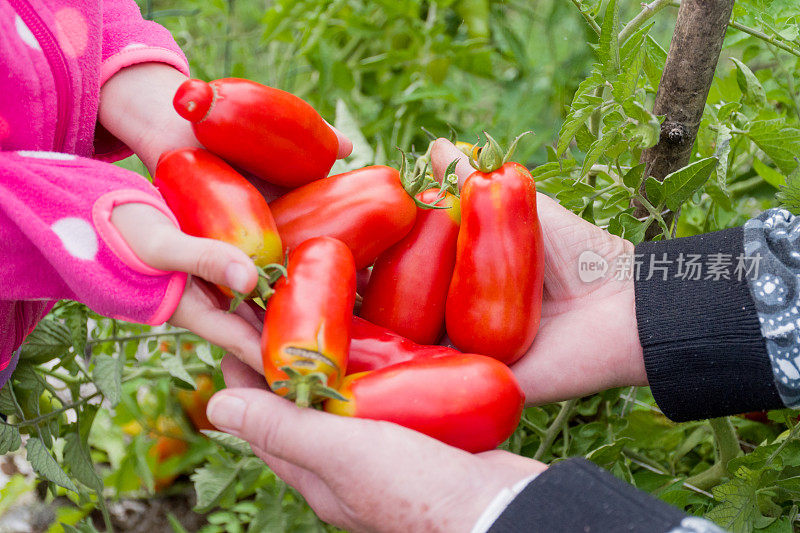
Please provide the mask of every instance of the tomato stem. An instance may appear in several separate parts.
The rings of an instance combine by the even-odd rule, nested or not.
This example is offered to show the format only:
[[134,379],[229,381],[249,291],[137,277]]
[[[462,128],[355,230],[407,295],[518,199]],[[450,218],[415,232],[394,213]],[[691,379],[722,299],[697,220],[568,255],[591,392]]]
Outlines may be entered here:
[[238,307],[249,295],[235,291],[231,290],[235,297],[231,301],[229,307],[228,312],[231,313],[235,312]]
[[424,126],[420,128],[425,134],[431,142],[435,141],[437,137],[430,131],[426,128]]
[[308,380],[304,380],[299,381],[296,385],[295,394],[295,403],[300,407],[309,407],[311,403],[311,385]]
[[401,160],[399,172],[402,186],[406,192],[413,200],[418,208],[425,209],[448,209],[450,206],[441,206],[435,205],[444,197],[443,195],[434,202],[429,204],[421,201],[417,197],[418,194],[428,189],[440,186],[428,172],[428,164],[427,160],[421,165],[416,165],[412,172],[408,170],[407,161],[407,155],[403,151],[398,149],[401,154]]
[[280,277],[288,275],[284,265],[276,263],[270,263],[263,267],[256,265],[259,278],[255,289],[249,294],[245,294],[230,290],[234,295],[229,307],[229,312],[233,313],[245,299],[252,298],[259,298],[265,303],[274,292],[272,286]]
[[280,369],[287,375],[288,379],[274,382],[271,386],[274,391],[284,388],[288,389],[284,397],[295,402],[299,407],[308,407],[313,404],[323,400],[327,398],[331,398],[346,402],[348,400],[337,391],[326,385],[328,379],[326,375],[320,372],[308,374],[302,374],[296,369],[289,366],[285,366]]
[[265,303],[274,292],[270,284],[269,280],[265,279],[266,278],[260,276],[257,285],[256,289],[256,293]]
[[497,142],[488,132],[484,131],[487,141],[478,155],[477,160],[470,155],[470,162],[475,168],[484,173],[490,173],[502,167],[505,163],[509,161],[521,138],[533,132],[529,131],[525,132],[515,138],[505,153]]

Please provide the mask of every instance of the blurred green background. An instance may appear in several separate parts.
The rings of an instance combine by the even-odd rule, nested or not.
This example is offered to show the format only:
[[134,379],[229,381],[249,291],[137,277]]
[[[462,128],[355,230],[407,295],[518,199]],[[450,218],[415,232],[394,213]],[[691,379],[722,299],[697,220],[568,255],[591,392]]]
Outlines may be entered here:
[[[598,40],[572,3],[565,0],[549,0],[500,2],[485,0],[422,2],[418,0],[246,0],[180,1],[138,0],[144,15],[168,27],[188,56],[194,76],[208,80],[228,76],[244,77],[295,93],[315,106],[325,118],[343,127],[357,142],[356,156],[365,163],[397,161],[396,147],[423,151],[428,142],[422,128],[446,137],[452,127],[461,140],[474,142],[482,130],[487,130],[503,142],[528,129],[536,132],[521,145],[518,158],[532,165],[547,159],[542,145],[553,143],[576,88],[595,60],[591,44]],[[676,10],[670,15],[658,18],[657,27],[650,33],[667,48]],[[639,11],[640,3],[631,1],[620,7],[623,21]],[[600,0],[592,11],[603,12]]]

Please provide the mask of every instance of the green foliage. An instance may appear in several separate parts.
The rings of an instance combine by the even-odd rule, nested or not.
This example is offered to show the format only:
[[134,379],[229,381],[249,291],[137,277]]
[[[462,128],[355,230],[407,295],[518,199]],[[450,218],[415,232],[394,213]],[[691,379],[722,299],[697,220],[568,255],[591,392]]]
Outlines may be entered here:
[[45,363],[57,357],[62,357],[66,355],[69,349],[73,345],[73,341],[70,329],[67,325],[53,320],[46,319],[41,321],[30,335],[26,339],[21,352],[20,357],[25,361],[29,361],[34,364],[38,364]]
[[[780,180],[776,176],[775,181],[770,183],[776,186],[785,178],[785,185],[780,185],[780,190],[776,195],[782,206],[795,214],[800,214],[800,166],[799,166],[786,178],[779,174]],[[765,167],[762,172],[766,171],[770,167]]]
[[[355,142],[355,154],[337,170],[393,160],[396,148],[421,153],[428,142],[422,128],[444,136],[452,128],[460,140],[475,141],[482,130],[490,130],[504,146],[521,131],[537,131],[520,145],[516,158],[529,164],[539,189],[582,217],[637,243],[651,223],[660,228],[663,237],[689,235],[735,226],[779,202],[800,214],[800,37],[800,6],[792,0],[738,0],[689,164],[660,183],[646,176],[641,153],[659,141],[662,119],[651,112],[666,58],[675,12],[670,6],[630,27],[640,4],[613,0],[543,0],[535,2],[482,0],[277,0],[262,2],[255,0],[141,0],[144,15],[166,26],[185,50],[195,77],[242,76],[296,93],[307,100]],[[204,437],[192,431],[174,396],[178,389],[194,388],[198,374],[217,373],[221,352],[183,331],[129,324],[96,315],[80,304],[61,302],[27,339],[19,366],[9,385],[0,390],[0,410],[9,420],[0,424],[0,454],[23,448],[43,483],[75,504],[58,511],[65,531],[97,531],[85,514],[97,507],[109,526],[106,499],[153,496],[160,476],[178,474],[175,491],[196,490],[198,510],[206,515],[202,532],[334,530],[320,522],[299,495],[270,472],[243,441],[211,431]],[[791,531],[796,527],[800,482],[798,426],[791,411],[774,411],[768,424],[734,417],[736,435],[748,453],[730,461],[705,491],[684,482],[715,465],[719,444],[707,422],[672,424],[657,411],[648,389],[629,388],[609,391],[568,403],[528,408],[516,433],[503,446],[513,452],[551,462],[570,456],[584,456],[644,490],[695,515],[704,515],[735,531]],[[186,445],[186,452],[157,466],[151,451],[157,438],[177,432]],[[680,213],[669,227],[662,214],[667,209]],[[634,217],[633,202],[645,206],[647,217]],[[180,516],[168,517],[173,531],[181,531]],[[131,158],[122,165],[143,172],[141,163]],[[0,492],[3,498],[20,487],[16,484]]]
[[[208,80],[229,75],[246,77],[293,92],[312,103],[331,123],[345,110],[352,115],[375,156],[371,162],[382,162],[392,158],[396,147],[424,149],[428,141],[421,128],[446,135],[450,124],[464,140],[474,141],[483,130],[502,132],[498,141],[505,146],[519,131],[549,131],[558,121],[592,53],[590,49],[571,45],[587,38],[585,27],[565,2],[546,0],[533,6],[523,2],[465,1],[423,2],[419,0],[340,1],[302,0],[276,0],[266,10],[260,1],[230,2],[181,1],[180,8],[197,14],[188,18],[165,13],[167,2],[153,1],[151,15],[168,27],[186,50],[194,75]],[[548,138],[530,138],[519,155],[527,160]]]
[[40,438],[30,437],[26,444],[26,457],[36,472],[43,478],[69,490],[77,492],[76,486],[64,471],[64,470],[47,449]]
[[683,203],[690,199],[703,185],[717,166],[718,161],[714,156],[696,161],[679,170],[668,174],[661,183],[649,176],[646,184],[648,196],[654,203],[659,204],[663,201],[670,210],[675,211],[679,209]]

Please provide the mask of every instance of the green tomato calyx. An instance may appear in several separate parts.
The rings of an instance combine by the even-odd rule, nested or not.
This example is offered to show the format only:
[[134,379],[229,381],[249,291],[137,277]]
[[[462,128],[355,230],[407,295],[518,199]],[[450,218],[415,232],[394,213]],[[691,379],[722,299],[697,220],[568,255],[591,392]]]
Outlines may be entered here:
[[284,397],[295,402],[300,407],[308,407],[313,404],[328,398],[331,398],[347,402],[348,400],[337,391],[326,384],[328,379],[325,374],[318,372],[307,374],[302,374],[295,369],[289,366],[285,366],[280,369],[286,373],[289,379],[273,382],[272,387],[273,391],[283,388],[289,389]]
[[521,134],[514,139],[506,152],[503,151],[499,144],[491,135],[484,131],[487,141],[480,151],[477,160],[470,156],[470,162],[474,168],[484,173],[490,173],[499,169],[510,160],[521,138],[533,132],[528,131]]

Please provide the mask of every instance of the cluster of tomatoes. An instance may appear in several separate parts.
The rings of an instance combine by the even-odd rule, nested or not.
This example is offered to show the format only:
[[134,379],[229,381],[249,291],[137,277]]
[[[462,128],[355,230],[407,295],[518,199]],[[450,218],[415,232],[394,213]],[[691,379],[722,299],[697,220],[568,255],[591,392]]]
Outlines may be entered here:
[[[452,164],[442,184],[418,166],[413,174],[385,166],[372,166],[328,177],[338,150],[337,136],[311,106],[293,95],[246,80],[224,79],[208,83],[189,79],[177,91],[173,104],[180,115],[192,122],[195,135],[205,149],[185,148],[162,155],[154,180],[185,232],[196,236],[219,239],[239,247],[254,259],[262,278],[252,295],[239,295],[219,287],[236,302],[249,296],[266,303],[262,347],[265,376],[272,390],[304,406],[316,405],[334,414],[392,421],[472,452],[493,449],[514,431],[525,399],[509,367],[529,349],[539,326],[544,264],[542,235],[536,212],[536,188],[528,170],[509,160],[492,138],[470,157],[475,169],[458,192]],[[361,299],[357,294],[357,273],[373,266]],[[283,188],[278,198],[268,203],[261,191],[265,183]],[[454,348],[437,345],[446,333]],[[252,174],[251,182],[241,172]]]

